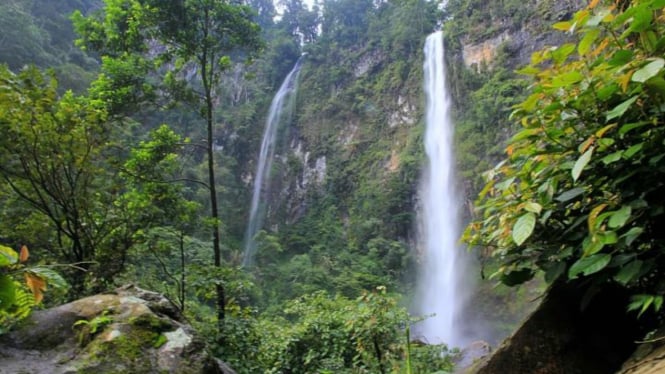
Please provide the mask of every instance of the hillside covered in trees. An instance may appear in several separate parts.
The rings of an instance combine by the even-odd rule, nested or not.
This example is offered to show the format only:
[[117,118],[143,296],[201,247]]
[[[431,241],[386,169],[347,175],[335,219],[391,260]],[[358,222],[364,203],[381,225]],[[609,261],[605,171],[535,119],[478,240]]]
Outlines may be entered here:
[[[664,67],[663,2],[658,0],[528,1],[448,0],[445,4],[420,0],[325,0],[309,5],[299,0],[241,2],[146,0],[10,0],[0,6],[0,202],[0,335],[17,326],[35,308],[55,305],[131,283],[162,293],[205,339],[211,352],[240,373],[427,373],[452,372],[459,348],[409,338],[409,328],[424,318],[414,307],[423,257],[420,240],[421,181],[425,162],[424,42],[429,33],[442,29],[455,135],[457,186],[471,263],[464,317],[470,339],[497,344],[512,332],[547,287],[569,284],[582,294],[580,309],[593,304],[596,293],[616,287],[635,326],[635,341],[656,330],[662,320],[663,293],[661,248]],[[258,211],[261,218],[256,233],[247,234],[251,203],[271,102],[289,73],[297,70],[286,115],[280,116]]]

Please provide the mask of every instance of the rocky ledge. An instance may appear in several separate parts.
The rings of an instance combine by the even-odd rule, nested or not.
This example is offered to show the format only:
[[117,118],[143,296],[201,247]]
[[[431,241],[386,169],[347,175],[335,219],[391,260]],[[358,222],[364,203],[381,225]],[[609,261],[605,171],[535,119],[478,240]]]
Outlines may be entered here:
[[0,373],[52,373],[56,374],[73,373],[185,373],[235,374],[232,370],[209,354],[204,343],[187,324],[183,323],[176,309],[162,295],[129,285],[118,289],[111,294],[102,294],[88,297],[50,309],[36,312],[20,327],[0,338]]

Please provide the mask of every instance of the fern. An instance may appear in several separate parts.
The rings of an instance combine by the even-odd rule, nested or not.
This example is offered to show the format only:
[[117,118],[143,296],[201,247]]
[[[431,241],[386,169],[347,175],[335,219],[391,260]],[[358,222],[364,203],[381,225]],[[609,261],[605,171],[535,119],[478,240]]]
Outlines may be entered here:
[[16,292],[16,297],[15,302],[10,312],[19,320],[26,318],[30,315],[32,308],[36,305],[35,303],[34,296],[29,292],[25,290],[21,287],[17,287]]
[[5,333],[11,329],[16,324],[29,316],[35,304],[34,296],[22,287],[19,282],[14,282],[14,297],[13,304],[8,309],[0,309],[0,335]]

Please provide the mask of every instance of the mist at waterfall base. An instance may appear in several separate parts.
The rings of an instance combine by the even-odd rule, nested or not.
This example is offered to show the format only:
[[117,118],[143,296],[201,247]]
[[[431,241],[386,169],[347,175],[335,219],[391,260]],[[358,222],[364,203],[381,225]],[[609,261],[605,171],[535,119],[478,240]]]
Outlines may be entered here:
[[474,287],[474,279],[470,255],[459,242],[461,231],[460,215],[465,195],[456,188],[454,148],[454,125],[451,120],[451,99],[446,86],[443,38],[441,31],[429,35],[425,42],[424,87],[426,98],[426,121],[425,148],[427,159],[421,183],[419,221],[420,270],[416,300],[415,313],[427,318],[413,325],[413,338],[429,344],[444,343],[451,347],[463,347],[478,338],[471,318],[467,318],[465,311]]
[[296,63],[284,80],[278,91],[273,98],[266,121],[254,181],[250,212],[244,239],[243,266],[247,267],[252,265],[256,247],[255,236],[262,226],[265,215],[265,206],[262,206],[263,198],[268,195],[270,187],[269,175],[272,165],[279,124],[290,122],[298,86],[298,82],[303,56]]

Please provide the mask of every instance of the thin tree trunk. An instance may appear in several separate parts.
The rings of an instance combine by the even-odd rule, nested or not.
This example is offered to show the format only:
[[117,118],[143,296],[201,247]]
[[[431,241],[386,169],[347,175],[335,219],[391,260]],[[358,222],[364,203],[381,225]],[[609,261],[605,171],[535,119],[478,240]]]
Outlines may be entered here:
[[[207,147],[209,186],[211,206],[211,216],[213,223],[213,240],[214,266],[218,268],[221,267],[221,252],[220,241],[219,218],[215,178],[213,144],[214,146],[213,123],[213,111],[214,105],[212,95],[212,91],[214,62],[213,57],[205,46],[200,57],[202,82],[204,87],[206,110],[207,140]],[[217,301],[216,301],[218,328],[221,337],[222,324],[225,317],[225,293],[224,286],[217,279],[216,290]],[[209,15],[206,11],[205,18],[205,25],[209,24]]]

